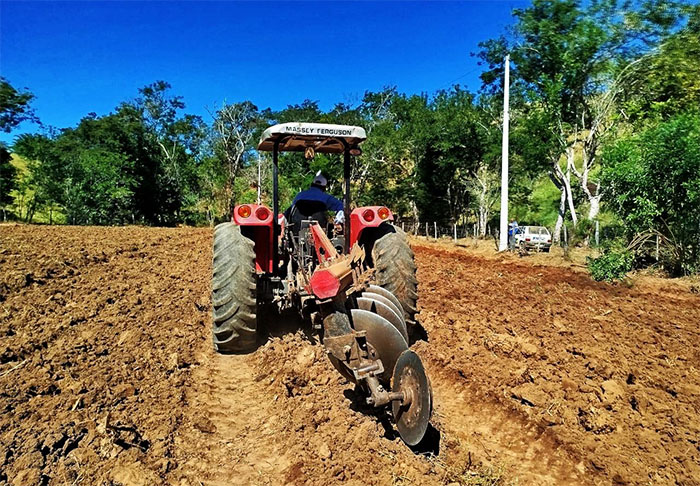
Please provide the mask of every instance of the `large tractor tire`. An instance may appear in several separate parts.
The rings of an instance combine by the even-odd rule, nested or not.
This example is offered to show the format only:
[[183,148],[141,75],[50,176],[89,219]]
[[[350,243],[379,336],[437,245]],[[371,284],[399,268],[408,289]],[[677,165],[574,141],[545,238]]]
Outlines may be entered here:
[[255,254],[253,241],[242,235],[239,227],[233,223],[224,223],[217,226],[214,231],[212,293],[213,315],[213,342],[216,351],[223,353],[238,353],[252,351],[257,343],[257,323],[256,314],[257,308]]
[[400,301],[406,322],[409,326],[409,335],[415,320],[418,282],[416,276],[416,268],[413,252],[409,246],[406,234],[399,228],[393,227],[394,231],[387,233],[375,241],[372,250],[372,259],[374,264],[376,281],[378,285],[390,291]]

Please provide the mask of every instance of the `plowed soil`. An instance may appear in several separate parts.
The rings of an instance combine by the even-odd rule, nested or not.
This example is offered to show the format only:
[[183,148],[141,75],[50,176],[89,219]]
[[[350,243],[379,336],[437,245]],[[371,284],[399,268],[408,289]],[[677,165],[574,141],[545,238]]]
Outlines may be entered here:
[[422,242],[414,244],[419,271],[419,318],[429,337],[414,346],[426,365],[435,392],[434,426],[425,443],[413,450],[404,445],[385,416],[368,410],[352,387],[333,369],[312,332],[289,316],[267,317],[268,337],[255,353],[237,356],[214,355],[210,339],[211,229],[191,229],[0,226],[0,485],[308,485],[559,484],[700,485],[700,296],[680,286],[651,278],[632,286],[597,283],[576,269],[529,263],[516,257],[491,257]]

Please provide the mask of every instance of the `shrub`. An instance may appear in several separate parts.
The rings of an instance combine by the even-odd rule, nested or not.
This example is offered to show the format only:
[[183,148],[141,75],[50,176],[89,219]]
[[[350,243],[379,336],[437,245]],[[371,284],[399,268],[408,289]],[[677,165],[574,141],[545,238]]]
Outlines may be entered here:
[[627,250],[622,250],[621,249],[608,251],[597,258],[587,258],[587,265],[592,278],[597,281],[609,281],[620,280],[624,278],[627,272],[631,271],[634,261],[634,254]]
[[700,113],[686,113],[659,123],[638,134],[619,140],[604,150],[602,180],[603,186],[609,188],[608,199],[611,208],[624,224],[628,240],[651,230],[669,242],[669,251],[659,258],[665,269],[673,275],[682,275],[697,272],[700,266]]
[[587,219],[581,219],[573,229],[570,236],[569,241],[570,245],[575,247],[586,244],[587,246],[594,239],[595,233],[595,222]]

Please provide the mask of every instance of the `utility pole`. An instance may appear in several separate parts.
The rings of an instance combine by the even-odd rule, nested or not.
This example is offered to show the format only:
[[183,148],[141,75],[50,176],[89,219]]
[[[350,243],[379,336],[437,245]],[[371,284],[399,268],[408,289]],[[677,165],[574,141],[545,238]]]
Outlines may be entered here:
[[500,226],[499,251],[505,251],[508,246],[508,178],[509,173],[508,152],[509,124],[509,55],[506,55],[505,60],[504,97],[503,127],[502,136],[502,166],[501,189]]

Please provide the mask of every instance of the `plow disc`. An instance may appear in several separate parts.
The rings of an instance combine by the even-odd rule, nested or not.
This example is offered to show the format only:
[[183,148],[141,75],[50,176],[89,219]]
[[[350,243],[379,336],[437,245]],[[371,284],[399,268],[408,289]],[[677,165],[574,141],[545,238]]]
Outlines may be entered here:
[[393,293],[379,286],[372,284],[368,286],[368,292],[380,295],[389,300],[400,313],[403,321],[403,308],[399,301]]
[[428,426],[432,410],[432,394],[430,384],[421,361],[417,354],[410,350],[406,350],[399,357],[395,365],[392,378],[392,391],[401,393],[405,399],[392,401],[392,412],[398,430],[402,439],[409,445],[414,446],[418,444],[424,436]]
[[389,384],[394,365],[403,351],[408,349],[407,343],[399,331],[388,321],[379,315],[362,309],[352,309],[351,313],[355,329],[366,332],[367,341],[375,350],[384,367],[384,371],[379,377],[381,382]]
[[388,305],[380,300],[375,299],[371,297],[371,293],[357,299],[357,304],[359,309],[369,311],[382,317],[391,323],[400,333],[408,344],[408,336],[406,327],[402,317]]
[[[391,300],[387,298],[382,295],[371,292],[362,292],[361,297],[370,299],[376,302],[380,302],[390,308],[394,313],[398,315],[402,314],[401,308],[396,306]],[[400,321],[405,324],[402,317]]]

